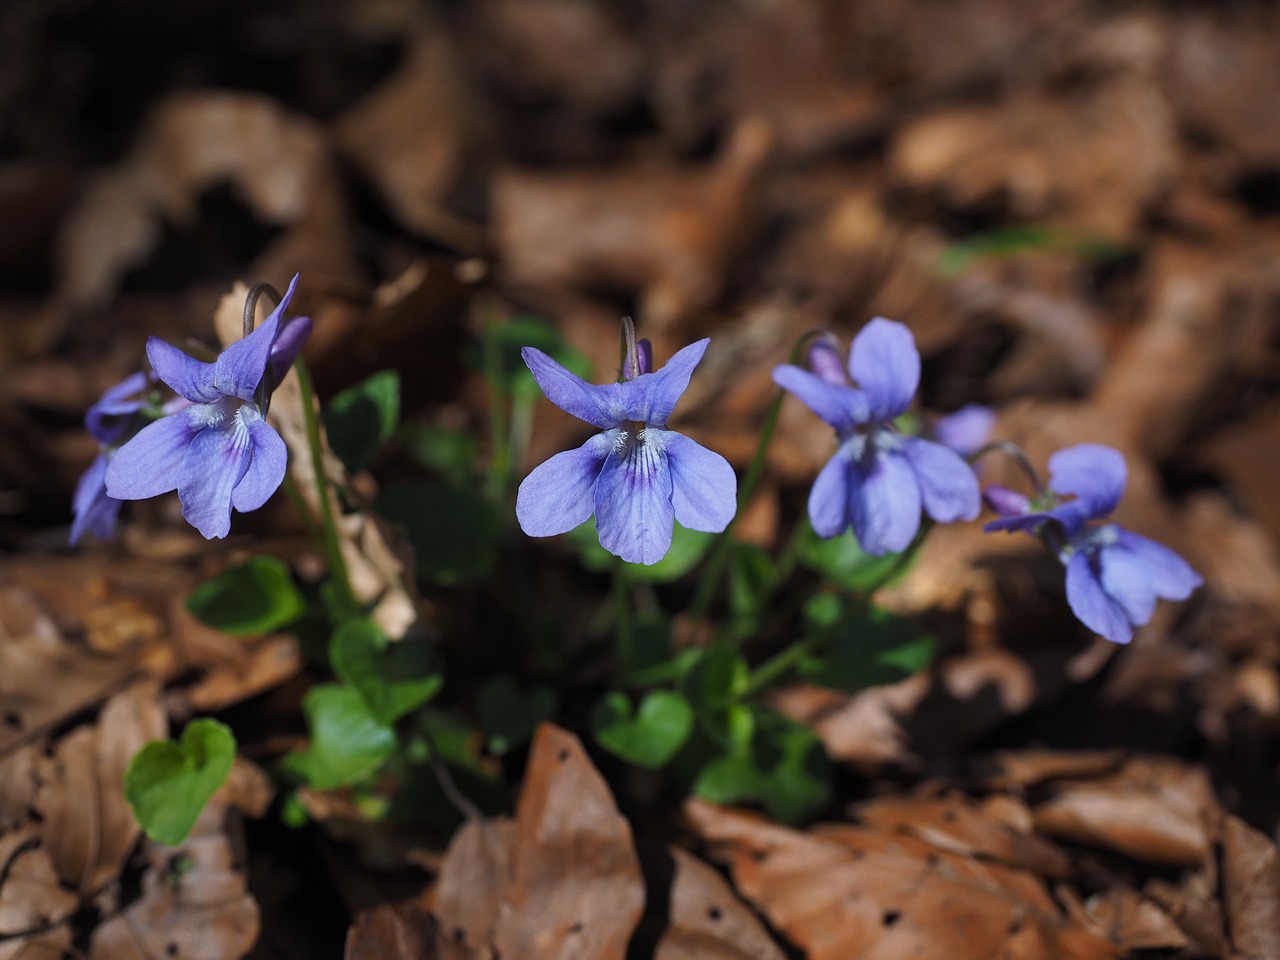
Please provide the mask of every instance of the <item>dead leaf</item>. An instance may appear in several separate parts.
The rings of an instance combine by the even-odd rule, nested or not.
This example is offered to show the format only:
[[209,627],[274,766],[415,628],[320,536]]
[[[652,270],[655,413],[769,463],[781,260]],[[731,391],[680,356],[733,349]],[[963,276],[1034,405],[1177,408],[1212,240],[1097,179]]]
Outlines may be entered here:
[[1168,914],[1153,901],[1130,889],[1114,888],[1089,898],[1083,907],[1088,916],[1102,934],[1125,950],[1183,949],[1188,946],[1187,937]]
[[1233,816],[1226,816],[1222,832],[1223,854],[1222,866],[1223,896],[1231,942],[1239,957],[1259,960],[1274,957],[1280,941],[1280,851],[1270,837]]
[[344,956],[344,960],[419,960],[434,960],[445,955],[436,950],[437,935],[435,918],[415,903],[384,904],[359,912],[347,934]]
[[458,960],[485,956],[497,922],[506,881],[514,824],[507,818],[490,820],[468,819],[451,840],[432,892],[432,910],[440,920],[439,952],[443,960]]
[[49,928],[63,921],[79,907],[79,897],[62,885],[49,851],[41,841],[39,823],[25,829],[13,831],[0,835],[0,897],[0,957],[25,955],[19,950],[5,953],[10,937],[24,944],[47,932]]

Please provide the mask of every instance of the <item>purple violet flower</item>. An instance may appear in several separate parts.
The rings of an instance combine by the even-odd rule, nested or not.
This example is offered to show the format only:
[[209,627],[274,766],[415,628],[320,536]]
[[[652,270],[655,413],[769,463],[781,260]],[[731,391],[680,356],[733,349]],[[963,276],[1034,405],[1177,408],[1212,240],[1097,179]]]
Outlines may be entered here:
[[809,359],[813,372],[788,364],[775,367],[773,381],[799,398],[836,431],[839,447],[815,480],[807,505],[814,531],[823,538],[832,538],[852,526],[863,550],[875,556],[906,550],[919,530],[921,509],[941,523],[976,518],[981,505],[978,483],[971,468],[960,455],[940,443],[896,433],[891,422],[909,408],[920,378],[920,358],[911,332],[900,323],[878,317],[869,322],[854,339],[846,368],[859,387],[852,387],[831,341],[819,340],[811,347]]
[[543,537],[565,533],[595,515],[599,541],[604,548],[629,563],[654,564],[670,549],[674,520],[695,531],[721,532],[736,512],[736,476],[726,459],[665,426],[710,341],[706,338],[677,352],[662,369],[651,373],[652,359],[647,341],[638,342],[624,324],[627,344],[623,381],[602,385],[588,384],[535,347],[524,347],[522,356],[544,394],[555,405],[601,430],[578,449],[557,454],[533,470],[520,485],[515,508],[520,525],[526,535]]
[[299,281],[296,275],[281,301],[259,328],[223,350],[214,363],[203,363],[155,337],[148,339],[147,352],[156,376],[189,402],[181,409],[150,424],[117,450],[105,468],[106,494],[118,500],[145,499],[178,489],[184,517],[206,538],[224,538],[230,530],[231,508],[245,513],[260,508],[283,482],[288,457],[285,443],[264,418],[270,394],[300,350],[312,326],[308,318],[294,318],[281,330],[281,320]]
[[941,417],[934,423],[931,431],[935,440],[963,457],[967,458],[978,452],[989,440],[996,421],[996,412],[989,407],[978,404],[969,404],[951,413]]
[[[1026,531],[1042,537],[1065,565],[1067,600],[1080,622],[1112,642],[1128,643],[1135,627],[1146,624],[1153,616],[1157,599],[1184,600],[1204,581],[1179,554],[1154,541],[1128,531],[1116,523],[1090,524],[1110,514],[1120,502],[1127,479],[1127,469],[1121,452],[1102,444],[1082,444],[1058,451],[1049,458],[1051,492],[1032,500],[1008,488],[993,485],[984,492],[989,503],[1004,516],[985,525],[984,530]],[[1061,496],[1075,496],[1063,502]]]
[[104,541],[114,537],[121,501],[107,495],[105,484],[107,465],[117,446],[139,430],[145,421],[141,414],[147,403],[151,385],[147,375],[139,370],[107,390],[86,412],[84,423],[87,430],[101,445],[100,451],[78,482],[73,497],[73,519],[68,542],[74,546],[87,532]]

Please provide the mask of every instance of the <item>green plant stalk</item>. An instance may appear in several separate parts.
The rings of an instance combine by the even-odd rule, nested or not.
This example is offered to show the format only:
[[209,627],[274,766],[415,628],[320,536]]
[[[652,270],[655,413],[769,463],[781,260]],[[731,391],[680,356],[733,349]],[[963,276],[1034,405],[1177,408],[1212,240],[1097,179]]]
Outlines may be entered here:
[[490,441],[490,457],[485,491],[491,498],[499,496],[505,487],[510,468],[509,430],[506,396],[502,388],[502,360],[498,338],[495,333],[493,323],[486,319],[482,339],[482,364],[489,391],[488,414]]
[[744,508],[753,495],[764,471],[767,450],[777,426],[785,393],[779,390],[767,411],[758,448],[750,465],[739,486],[737,508],[733,518],[718,538],[699,582],[690,606],[690,615],[695,623],[705,620],[715,593],[720,585],[733,543],[732,536]]
[[743,695],[743,699],[756,695],[796,668],[806,655],[810,653],[814,645],[812,638],[797,641],[780,651],[751,672]]
[[359,614],[360,606],[352,590],[331,503],[329,485],[325,472],[320,426],[314,389],[308,370],[302,358],[298,357],[292,365],[298,379],[315,484],[319,505],[323,548],[336,589],[335,593],[342,608],[341,613],[344,617]]
[[617,684],[620,689],[624,686],[625,680],[630,673],[633,660],[633,624],[628,574],[625,561],[615,558],[613,573],[613,580],[616,615],[615,647]]

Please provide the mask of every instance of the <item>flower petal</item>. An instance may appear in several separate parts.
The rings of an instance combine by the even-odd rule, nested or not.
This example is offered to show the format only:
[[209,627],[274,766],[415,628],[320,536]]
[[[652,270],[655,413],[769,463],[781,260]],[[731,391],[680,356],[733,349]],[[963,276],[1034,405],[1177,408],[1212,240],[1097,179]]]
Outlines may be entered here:
[[86,413],[84,422],[89,434],[102,443],[111,444],[118,440],[126,425],[123,418],[138,411],[142,405],[142,395],[147,387],[147,375],[139,370],[103,393],[99,400],[90,406]]
[[852,498],[852,487],[857,481],[853,473],[854,465],[848,450],[849,444],[844,444],[827,462],[819,473],[811,489],[808,501],[808,511],[812,527],[819,537],[826,539],[839,535],[851,525],[849,508]]
[[564,411],[599,428],[607,430],[617,426],[623,419],[616,395],[616,384],[600,386],[587,383],[537,348],[527,346],[522,348],[521,355],[547,399]]
[[1102,585],[1093,552],[1081,550],[1073,554],[1067,562],[1066,589],[1068,602],[1076,617],[1090,629],[1115,643],[1127,643],[1132,639],[1133,626],[1123,606],[1108,594]]
[[856,481],[850,501],[850,513],[853,526],[861,547],[866,553],[877,556],[902,551],[909,545],[919,529],[921,508],[921,494],[912,465],[900,452],[880,452],[871,460],[869,468],[860,462],[853,466],[850,477]]
[[233,489],[232,506],[239,512],[250,512],[259,508],[273,495],[283,482],[286,473],[288,453],[286,445],[275,429],[268,424],[254,405],[246,404],[239,413],[242,422],[248,429],[251,448],[251,457],[247,470]]
[[625,417],[636,421],[661,427],[665,425],[681,396],[687,388],[693,371],[701,360],[710,342],[708,337],[680,349],[660,370],[639,376],[618,386],[618,393]]
[[[1031,513],[1031,500],[1023,494],[1010,488],[997,484],[990,484],[983,492],[984,498],[991,507],[1004,518],[1011,519],[1018,519]],[[993,529],[1012,529],[1002,525]]]
[[633,439],[620,449],[616,447],[604,461],[595,490],[595,513],[599,541],[604,548],[627,562],[653,564],[664,557],[672,541],[674,517],[672,498],[673,481],[665,453],[659,444],[646,443],[641,439]]
[[688,529],[717,533],[723,531],[737,510],[736,495],[737,481],[732,467],[723,457],[681,434],[650,427],[644,431],[646,443],[661,438],[672,479],[672,502],[676,521]]
[[903,324],[877,316],[864,327],[853,340],[849,362],[850,373],[866,396],[873,419],[884,422],[892,419],[906,410],[917,390],[921,368],[920,357],[910,330]]
[[1123,551],[1130,554],[1143,566],[1154,593],[1157,597],[1170,600],[1184,600],[1197,588],[1203,584],[1203,578],[1176,552],[1157,542],[1118,527],[1119,535],[1117,543],[1111,552]]
[[215,401],[220,396],[216,382],[216,364],[200,362],[172,345],[154,336],[149,338],[146,347],[148,358],[157,377],[184,398],[196,403]]
[[991,408],[977,404],[969,404],[954,412],[938,419],[933,425],[932,434],[937,441],[963,457],[968,457],[980,450],[989,439],[996,420],[996,414]]
[[1075,510],[1066,510],[1070,503],[1056,509],[1054,513],[1062,513],[1064,522],[1071,528],[1071,519],[1093,519],[1109,515],[1120,501],[1127,481],[1127,469],[1122,454],[1114,448],[1099,444],[1081,444],[1055,452],[1048,460],[1051,475],[1049,486],[1056,493],[1077,495]]
[[975,519],[981,508],[981,497],[977,479],[970,465],[957,453],[940,444],[918,438],[909,438],[902,442],[900,452],[909,462],[918,481],[925,511],[937,522],[945,523]]
[[833,386],[850,387],[845,365],[840,355],[838,342],[832,334],[823,332],[808,347],[806,358],[809,370],[820,379]]
[[116,451],[108,463],[105,476],[108,495],[119,500],[145,499],[169,492],[177,487],[179,471],[197,429],[186,411],[178,414],[162,418],[148,425]]
[[229,533],[233,490],[247,471],[251,454],[250,432],[238,417],[232,417],[219,426],[210,426],[195,434],[179,471],[178,486],[184,518],[208,539],[225,537]]
[[245,337],[229,345],[218,357],[215,363],[215,387],[221,395],[251,401],[266,371],[272,348],[277,337],[281,314],[293,290],[292,284],[289,293],[263,323]]
[[313,328],[312,319],[305,317],[290,318],[280,331],[270,353],[269,361],[272,389],[278,386],[301,351]]
[[621,431],[616,430],[594,435],[580,448],[555,455],[533,470],[520,485],[517,496],[516,513],[521,529],[529,536],[551,536],[565,533],[587,520],[595,510],[595,487],[603,464]]
[[105,487],[105,477],[108,461],[107,455],[100,453],[81,477],[77,485],[73,499],[74,517],[70,532],[69,543],[74,546],[86,532],[91,532],[100,539],[109,539],[113,536],[121,502],[108,496]]
[[785,364],[774,367],[773,380],[779,386],[793,394],[808,406],[818,417],[842,434],[848,433],[870,418],[870,409],[865,395],[854,387],[835,385],[816,375],[797,366]]

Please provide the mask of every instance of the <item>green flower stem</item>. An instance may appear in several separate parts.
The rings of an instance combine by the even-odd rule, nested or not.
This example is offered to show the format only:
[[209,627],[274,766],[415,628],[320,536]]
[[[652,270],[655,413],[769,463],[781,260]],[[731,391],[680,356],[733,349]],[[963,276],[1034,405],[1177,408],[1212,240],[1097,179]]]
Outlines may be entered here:
[[359,614],[360,606],[352,591],[331,502],[329,484],[326,476],[315,393],[309,372],[302,358],[298,357],[292,365],[298,380],[321,520],[322,545],[328,562],[337,600],[342,608],[341,615],[348,616]]
[[767,450],[777,426],[785,393],[779,390],[767,411],[761,431],[761,438],[755,455],[739,486],[737,508],[734,517],[719,536],[704,570],[690,606],[690,616],[695,623],[705,620],[715,593],[720,584],[733,542],[732,536],[744,508],[753,495],[764,470]]
[[616,616],[616,672],[619,688],[623,686],[626,678],[630,673],[633,660],[633,620],[631,607],[630,586],[626,562],[615,557],[613,572],[613,579]]
[[785,648],[751,672],[743,699],[756,695],[795,669],[812,650],[814,643],[813,639],[798,640]]

